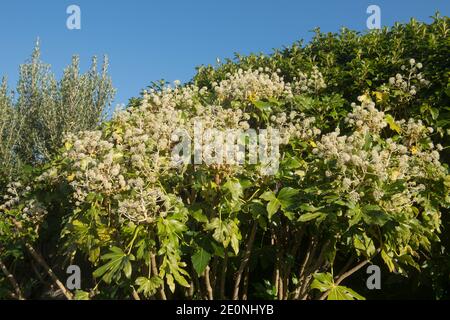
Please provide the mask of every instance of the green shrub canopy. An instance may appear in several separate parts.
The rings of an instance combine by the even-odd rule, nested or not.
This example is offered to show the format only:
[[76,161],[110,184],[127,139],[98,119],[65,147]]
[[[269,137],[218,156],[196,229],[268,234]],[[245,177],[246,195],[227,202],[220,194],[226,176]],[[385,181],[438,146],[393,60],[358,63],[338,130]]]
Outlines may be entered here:
[[[448,18],[437,18],[429,25],[416,22],[362,35],[345,29],[338,35],[318,33],[311,43],[304,47],[298,44],[269,56],[253,55],[228,62],[215,68],[202,66],[190,84],[154,85],[98,129],[69,134],[57,156],[27,180],[10,184],[1,206],[0,235],[3,244],[2,259],[25,259],[19,249],[48,240],[67,264],[71,261],[86,267],[82,290],[76,292],[75,298],[179,298],[202,299],[232,298],[309,299],[364,299],[361,295],[341,283],[370,263],[383,264],[386,271],[406,276],[412,273],[433,268],[433,258],[443,228],[442,215],[450,203],[450,178],[447,167],[449,71]],[[192,152],[180,154],[178,147],[185,142]],[[440,285],[440,273],[435,273],[435,285]],[[238,140],[245,148],[235,148]],[[250,141],[257,142],[257,148],[252,148]]]

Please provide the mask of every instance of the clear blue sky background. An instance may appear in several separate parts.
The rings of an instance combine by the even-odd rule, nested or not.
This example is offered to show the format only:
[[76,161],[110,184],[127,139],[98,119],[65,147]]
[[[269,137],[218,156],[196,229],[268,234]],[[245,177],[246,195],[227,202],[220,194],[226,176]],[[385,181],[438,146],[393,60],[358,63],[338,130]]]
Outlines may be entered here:
[[[95,0],[48,0],[42,1],[0,0],[0,75],[7,75],[11,86],[16,84],[19,64],[25,61],[30,54],[37,36],[41,39],[42,57],[45,62],[50,63],[58,76],[70,61],[72,54],[79,54],[84,71],[89,65],[91,56],[107,54],[110,58],[110,71],[114,84],[118,91],[115,103],[126,103],[130,97],[135,96],[152,81],[160,79],[188,81],[194,74],[196,66],[203,64],[215,64],[216,58],[232,57],[235,52],[246,54],[253,52],[271,53],[272,49],[288,45],[301,38],[307,41],[311,38],[311,30],[318,26],[324,31],[336,32],[343,26],[362,31],[366,31],[366,9],[371,3],[381,6],[381,20],[383,26],[390,26],[396,21],[407,22],[412,16],[421,21],[431,21],[430,17],[438,10],[444,15],[450,16],[450,0],[376,0],[372,1],[358,0],[320,0],[298,1],[235,0],[219,1],[209,0],[193,1]],[[66,26],[66,8],[72,3],[81,7],[82,30],[68,30]]]

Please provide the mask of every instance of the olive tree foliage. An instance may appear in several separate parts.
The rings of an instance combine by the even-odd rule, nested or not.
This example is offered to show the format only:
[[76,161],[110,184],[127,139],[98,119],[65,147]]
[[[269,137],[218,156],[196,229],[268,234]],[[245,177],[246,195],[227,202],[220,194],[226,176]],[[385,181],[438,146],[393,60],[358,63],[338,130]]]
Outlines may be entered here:
[[16,98],[8,91],[6,81],[3,81],[0,91],[0,118],[2,137],[0,149],[0,158],[7,175],[12,174],[12,170],[18,163],[34,165],[42,163],[49,159],[61,145],[66,133],[73,133],[94,128],[104,120],[115,93],[110,76],[108,74],[108,60],[106,56],[99,72],[97,68],[97,58],[93,57],[90,69],[85,73],[80,72],[79,56],[73,56],[71,64],[66,67],[60,80],[58,81],[48,65],[41,61],[39,43],[37,43],[29,60],[24,64],[20,66],[20,75],[16,90]]
[[20,122],[14,109],[12,94],[8,90],[6,78],[3,78],[0,87],[0,171],[0,175],[10,176],[16,164],[17,160],[12,148],[17,144],[18,136],[16,133],[17,128],[20,127]]

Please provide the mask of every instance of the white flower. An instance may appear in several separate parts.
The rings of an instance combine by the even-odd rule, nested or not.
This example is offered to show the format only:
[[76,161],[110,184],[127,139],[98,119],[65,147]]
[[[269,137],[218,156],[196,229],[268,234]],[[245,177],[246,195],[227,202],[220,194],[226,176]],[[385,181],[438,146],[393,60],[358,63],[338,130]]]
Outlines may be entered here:
[[171,139],[172,142],[178,142],[179,140],[179,136],[176,134],[172,134]]

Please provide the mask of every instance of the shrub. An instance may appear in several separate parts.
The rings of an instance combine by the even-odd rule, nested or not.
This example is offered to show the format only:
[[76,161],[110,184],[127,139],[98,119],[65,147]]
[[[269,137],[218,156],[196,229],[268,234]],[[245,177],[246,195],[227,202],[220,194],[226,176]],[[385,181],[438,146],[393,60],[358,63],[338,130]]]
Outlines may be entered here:
[[[137,298],[242,299],[255,298],[278,299],[364,299],[351,288],[351,276],[370,263],[384,264],[389,272],[407,276],[429,268],[442,256],[436,256],[443,224],[442,217],[450,204],[450,178],[447,166],[441,156],[447,145],[446,90],[448,75],[441,69],[448,65],[446,37],[448,18],[437,18],[430,26],[414,22],[361,36],[347,30],[338,35],[319,34],[308,46],[295,45],[273,55],[241,57],[216,68],[202,66],[190,84],[169,86],[155,84],[127,108],[96,129],[67,135],[63,146],[49,163],[37,169],[24,181],[10,184],[1,208],[0,235],[6,248],[0,257],[9,263],[24,257],[16,271],[20,284],[27,282],[23,275],[29,261],[20,252],[24,246],[36,260],[33,246],[43,246],[49,253],[36,259],[50,258],[61,274],[68,263],[83,265],[83,290],[77,291],[75,298]],[[234,154],[228,143],[242,136],[233,134],[251,129],[264,130],[273,137],[279,132],[279,141],[258,136],[259,150],[249,148],[246,159],[238,152],[231,161],[217,162],[220,146]],[[202,137],[210,146],[200,150],[195,141],[199,122],[206,131]],[[194,149],[190,156],[176,152],[183,141],[194,142]],[[276,156],[268,161],[252,162],[251,158],[269,154]],[[249,144],[252,138],[249,134],[241,140]],[[226,132],[226,138],[210,132]],[[67,298],[73,297],[59,284]],[[446,270],[442,265],[438,276]]]
[[1,167],[0,177],[11,176],[17,161],[12,148],[17,144],[18,137],[15,132],[16,128],[20,127],[20,124],[14,111],[13,100],[12,96],[9,94],[5,78],[3,78],[0,88],[0,169]]

